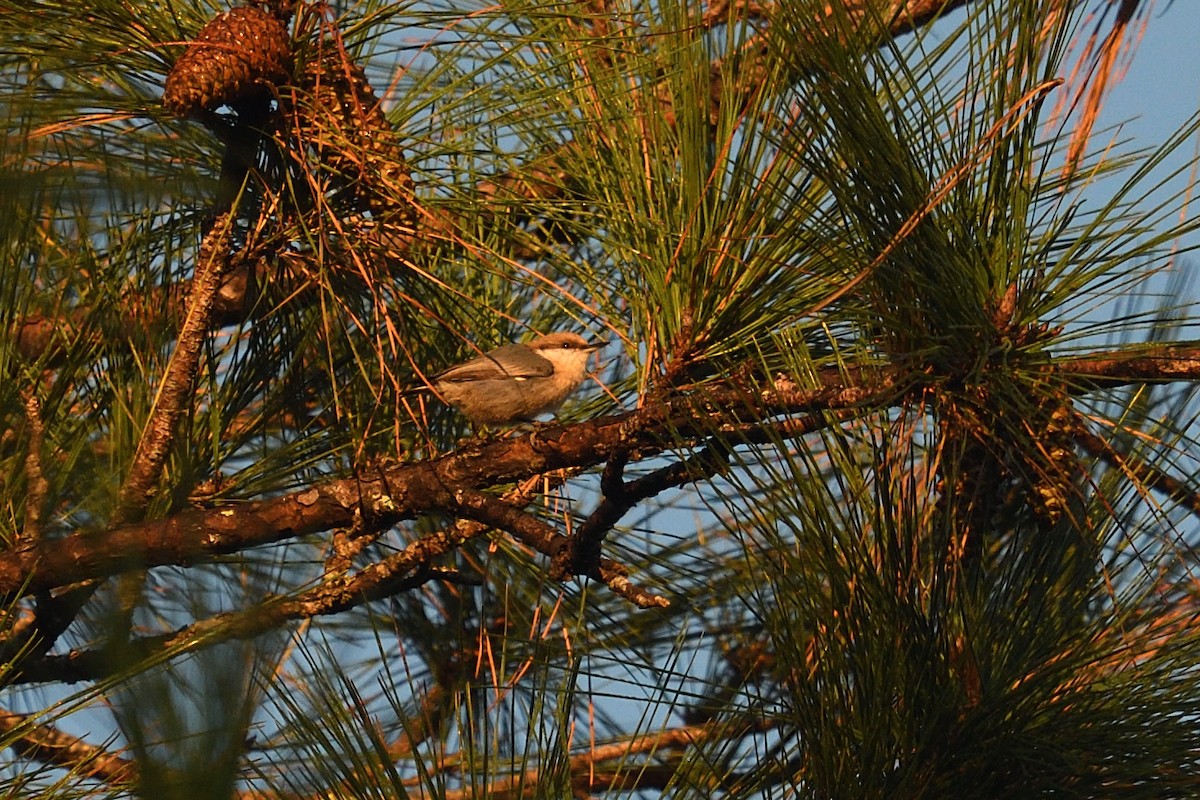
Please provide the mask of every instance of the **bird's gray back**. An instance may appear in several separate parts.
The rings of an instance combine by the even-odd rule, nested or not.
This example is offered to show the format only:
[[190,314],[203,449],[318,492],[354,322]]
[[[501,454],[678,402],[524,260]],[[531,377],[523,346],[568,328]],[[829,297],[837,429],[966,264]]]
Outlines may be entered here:
[[455,366],[436,376],[435,380],[450,382],[462,382],[504,378],[524,378],[547,377],[553,374],[554,366],[550,361],[540,356],[528,346],[519,344],[509,344],[501,347],[463,363]]

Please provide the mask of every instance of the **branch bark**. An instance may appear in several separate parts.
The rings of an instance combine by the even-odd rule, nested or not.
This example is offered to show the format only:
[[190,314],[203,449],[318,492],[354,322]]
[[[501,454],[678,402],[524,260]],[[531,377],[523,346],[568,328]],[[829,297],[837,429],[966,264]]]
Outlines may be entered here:
[[[0,594],[23,595],[94,578],[110,576],[126,570],[192,562],[352,524],[356,511],[373,520],[396,522],[435,510],[453,511],[458,505],[457,491],[478,490],[555,470],[588,467],[606,460],[619,448],[641,458],[661,452],[671,442],[670,433],[691,423],[690,400],[680,410],[665,405],[645,429],[630,431],[626,426],[632,414],[620,414],[570,426],[552,426],[517,440],[501,440],[470,447],[435,460],[380,469],[373,478],[364,475],[332,481],[276,498],[219,508],[188,510],[163,520],[119,526],[100,533],[80,533],[0,555]],[[770,393],[763,399],[763,413],[780,414],[856,404],[886,389],[836,386],[808,392],[792,392],[783,397]],[[707,414],[721,422],[721,392],[713,392],[715,408]],[[746,393],[738,392],[723,399],[742,405]]]
[[[569,426],[551,426],[519,439],[494,441],[466,448],[436,460],[381,469],[378,474],[331,481],[280,497],[220,508],[189,510],[163,520],[116,527],[102,533],[82,533],[0,554],[0,594],[19,596],[139,568],[193,562],[352,524],[355,512],[393,523],[435,510],[455,511],[458,491],[477,491],[553,470],[591,467],[604,462],[620,451],[628,451],[632,458],[646,458],[679,441],[674,436],[706,436],[722,425],[736,425],[740,436],[749,435],[741,421],[749,403],[758,419],[817,411],[890,406],[917,387],[895,388],[897,368],[885,370],[848,372],[831,369],[819,374],[817,389],[753,392],[745,388],[705,389],[701,409],[688,396],[667,404],[646,418],[646,427],[629,430],[630,414],[619,414]],[[1200,379],[1200,346],[1173,345],[1127,357],[1112,352],[1063,359],[1052,371],[1073,384],[1078,393],[1133,384]],[[742,416],[727,413],[738,408]]]
[[192,404],[193,390],[203,346],[209,332],[210,316],[228,257],[231,217],[226,214],[218,218],[201,245],[196,264],[196,276],[176,345],[162,379],[128,474],[121,488],[113,518],[118,523],[140,519],[149,500],[155,494],[180,415]]
[[131,784],[137,779],[137,769],[134,763],[109,752],[103,748],[91,745],[50,725],[37,723],[29,716],[8,712],[0,709],[0,733],[17,737],[8,743],[17,754],[23,757],[64,768],[114,786]]

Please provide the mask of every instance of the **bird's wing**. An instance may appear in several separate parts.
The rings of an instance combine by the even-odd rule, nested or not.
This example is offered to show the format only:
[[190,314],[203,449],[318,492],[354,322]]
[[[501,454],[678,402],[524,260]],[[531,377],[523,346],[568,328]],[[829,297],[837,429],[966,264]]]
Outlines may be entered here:
[[508,377],[518,379],[551,376],[554,371],[554,366],[550,361],[539,356],[527,347],[522,345],[506,345],[476,358],[450,368],[436,376],[437,380],[453,382],[464,382]]

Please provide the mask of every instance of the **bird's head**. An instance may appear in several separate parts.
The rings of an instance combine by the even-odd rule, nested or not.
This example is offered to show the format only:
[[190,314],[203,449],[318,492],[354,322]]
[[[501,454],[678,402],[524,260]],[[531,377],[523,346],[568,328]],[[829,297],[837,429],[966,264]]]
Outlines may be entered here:
[[581,382],[586,372],[587,363],[592,353],[604,345],[603,341],[590,342],[578,334],[570,332],[558,332],[541,336],[529,342],[528,346],[538,355],[554,364],[556,375],[570,378],[577,383]]

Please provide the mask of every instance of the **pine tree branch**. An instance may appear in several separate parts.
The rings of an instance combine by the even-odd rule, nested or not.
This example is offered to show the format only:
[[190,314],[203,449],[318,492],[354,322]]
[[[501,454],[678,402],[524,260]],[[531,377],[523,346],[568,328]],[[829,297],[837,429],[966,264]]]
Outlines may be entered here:
[[45,442],[45,433],[40,401],[31,389],[25,389],[21,394],[25,409],[26,422],[29,432],[28,453],[25,460],[24,469],[27,483],[24,524],[17,536],[17,542],[34,542],[42,538],[49,484],[46,478],[42,461],[42,452]]
[[[725,727],[709,725],[692,725],[679,727],[595,747],[588,751],[571,756],[569,760],[572,787],[584,796],[591,792],[613,790],[629,791],[641,788],[656,788],[666,784],[658,778],[669,778],[678,762],[668,765],[668,774],[659,775],[647,764],[649,780],[645,785],[639,779],[644,765],[625,764],[632,756],[643,755],[657,759],[675,759],[688,750],[715,737],[732,738],[746,734],[750,730],[730,731]],[[461,800],[481,796],[511,800],[532,795],[541,787],[542,771],[535,768],[519,774],[497,779],[481,795],[472,789],[445,793],[445,800]],[[616,773],[606,772],[608,762],[617,762],[625,768]]]
[[[551,558],[553,562],[569,543],[570,539],[535,517],[482,492],[461,489],[456,495],[456,508],[459,513],[473,520],[509,533],[526,545]],[[670,602],[634,584],[628,578],[628,568],[610,559],[597,558],[586,573],[556,572],[552,565],[551,578],[564,581],[575,574],[584,574],[605,584],[615,593],[643,608],[668,607]]]
[[1112,467],[1125,473],[1139,485],[1148,489],[1161,492],[1196,515],[1200,516],[1200,493],[1190,488],[1186,482],[1170,475],[1131,454],[1118,452],[1111,443],[1090,431],[1083,430],[1075,432],[1074,437],[1081,447],[1094,457],[1099,458]]
[[[918,390],[914,384],[901,391],[894,386],[899,369],[873,371],[828,369],[816,377],[826,384],[815,389],[756,392],[746,389],[705,389],[702,408],[686,397],[657,409],[644,429],[629,431],[630,413],[564,426],[551,426],[523,438],[488,442],[434,460],[381,469],[374,479],[363,476],[326,482],[285,496],[222,508],[188,510],[163,520],[116,527],[102,534],[78,534],[0,555],[0,594],[21,595],[122,572],[126,569],[188,563],[353,524],[355,512],[393,522],[435,511],[453,511],[459,506],[458,491],[475,491],[554,470],[591,467],[604,462],[623,449],[639,460],[659,453],[679,434],[705,438],[725,424],[738,436],[768,441],[780,432],[745,423],[747,408],[762,420],[781,415],[889,405]],[[1063,359],[1053,371],[1073,383],[1077,393],[1119,386],[1200,378],[1200,347],[1174,345],[1140,351],[1135,357],[1105,352]],[[784,420],[779,424],[802,433],[811,430],[806,420],[797,425]],[[908,378],[919,382],[921,373]]]
[[[685,398],[678,408],[667,406],[653,417],[653,426],[631,433],[626,426],[632,414],[622,414],[568,426],[551,426],[519,439],[494,441],[473,446],[434,460],[379,469],[374,478],[365,475],[331,481],[280,497],[220,508],[188,510],[162,520],[115,527],[101,534],[83,533],[0,555],[0,594],[30,594],[90,578],[107,577],[129,569],[188,563],[353,524],[356,512],[374,520],[396,522],[434,511],[454,512],[459,506],[458,492],[478,490],[555,470],[588,467],[603,462],[619,449],[629,450],[634,458],[642,458],[661,453],[681,427],[693,423],[691,401]],[[764,415],[859,405],[875,395],[891,397],[893,389],[837,386],[808,392],[768,393],[759,406]],[[725,420],[718,405],[701,427],[705,436]],[[721,403],[721,392],[709,392],[707,396]]]
[[189,297],[187,311],[171,357],[158,389],[147,421],[119,495],[112,519],[117,524],[140,519],[150,498],[155,494],[178,421],[185,409],[191,407],[200,358],[210,327],[210,316],[228,257],[231,217],[227,214],[219,217],[201,245],[196,263],[196,277]]
[[1079,380],[1077,391],[1091,391],[1096,389],[1200,379],[1200,345],[1190,344],[1167,345],[1149,345],[1133,350],[1095,353],[1083,356],[1065,358],[1056,362],[1055,369],[1061,375]]
[[30,716],[12,713],[0,709],[0,734],[20,757],[60,767],[115,787],[125,786],[137,780],[137,769],[134,763],[59,730],[52,725],[35,723]]
[[[445,578],[447,574],[434,568],[433,561],[463,544],[488,532],[492,527],[481,523],[460,521],[452,528],[416,539],[399,552],[350,574],[326,574],[315,587],[291,596],[268,597],[250,608],[215,615],[170,633],[133,639],[120,645],[127,658],[131,652],[137,660],[152,659],[172,649],[182,654],[236,639],[250,639],[291,622],[340,613],[421,586],[430,581]],[[23,658],[20,669],[11,679],[11,683],[76,682],[106,678],[117,668],[118,661],[108,648],[103,647],[34,659]],[[547,480],[542,476],[535,476],[504,496],[503,501],[518,507],[528,504],[534,497],[533,488]],[[10,633],[0,654],[0,661],[8,661],[21,656],[9,642],[25,640]]]

